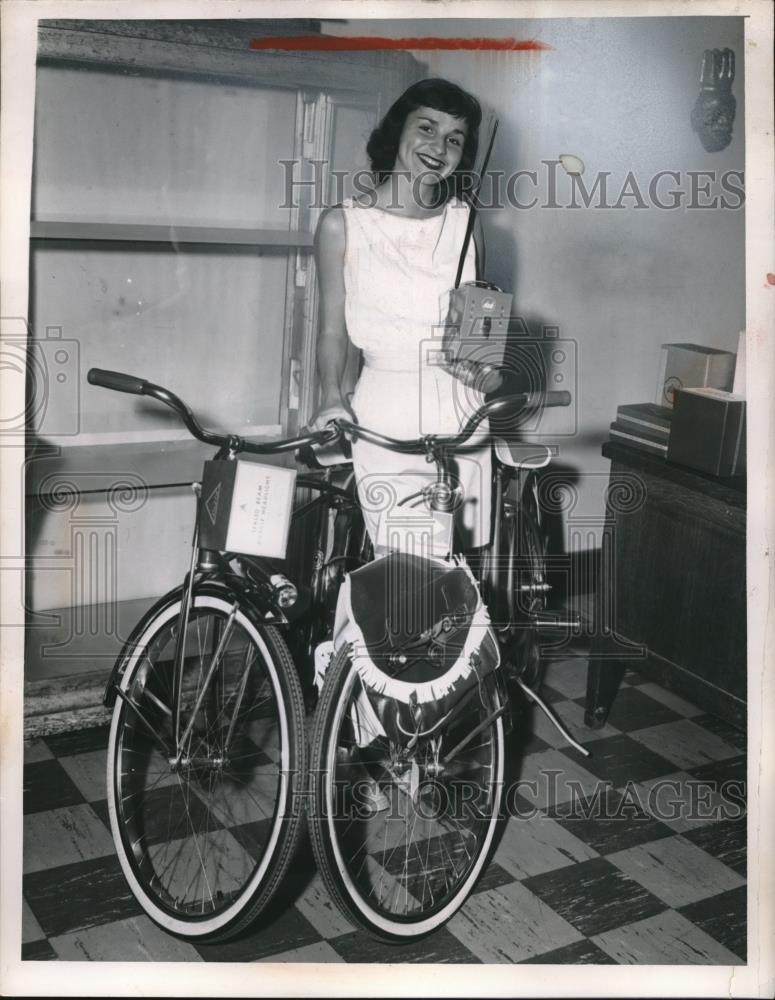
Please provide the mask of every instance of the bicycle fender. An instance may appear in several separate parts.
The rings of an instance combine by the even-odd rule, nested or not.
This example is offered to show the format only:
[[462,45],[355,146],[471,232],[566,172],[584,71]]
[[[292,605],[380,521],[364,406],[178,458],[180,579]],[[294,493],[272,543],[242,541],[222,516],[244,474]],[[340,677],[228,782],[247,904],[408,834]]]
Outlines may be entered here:
[[[250,584],[238,576],[230,574],[219,578],[202,581],[194,586],[194,596],[202,594],[221,597],[227,601],[239,603],[242,610],[257,627],[268,625],[285,625],[287,621],[274,607],[263,601]],[[120,685],[127,663],[135,649],[139,640],[153,619],[183,598],[185,588],[181,585],[166,593],[142,616],[124,643],[114,664],[103,694],[103,705],[109,709],[113,708],[117,699],[116,688]]]

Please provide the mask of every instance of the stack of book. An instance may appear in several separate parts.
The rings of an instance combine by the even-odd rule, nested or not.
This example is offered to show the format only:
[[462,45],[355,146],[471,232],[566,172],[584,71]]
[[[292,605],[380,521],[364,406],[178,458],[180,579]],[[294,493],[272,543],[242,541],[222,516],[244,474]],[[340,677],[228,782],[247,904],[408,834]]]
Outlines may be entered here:
[[673,412],[672,408],[653,403],[641,403],[620,405],[617,410],[617,418],[610,426],[610,439],[615,442],[627,445],[661,457],[667,456],[671,422]]

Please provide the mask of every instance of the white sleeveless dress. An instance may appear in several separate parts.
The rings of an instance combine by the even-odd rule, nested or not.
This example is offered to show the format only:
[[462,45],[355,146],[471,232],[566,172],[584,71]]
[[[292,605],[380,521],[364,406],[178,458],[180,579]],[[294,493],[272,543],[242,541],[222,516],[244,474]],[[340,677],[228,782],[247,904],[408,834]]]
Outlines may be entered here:
[[[415,438],[428,433],[456,434],[484,397],[432,363],[433,351],[440,347],[443,327],[468,220],[468,205],[453,198],[439,215],[425,219],[405,218],[376,207],[365,207],[348,200],[343,203],[346,238],[344,269],[346,326],[350,339],[363,353],[364,365],[352,399],[353,410],[362,425],[396,438]],[[371,537],[376,539],[378,521],[402,498],[413,494],[435,478],[435,466],[422,456],[402,455],[361,440],[353,443],[353,462],[360,500]],[[455,520],[463,548],[485,545],[490,537],[491,482],[490,445],[484,442],[478,449],[456,456],[454,469],[464,500]],[[475,252],[472,240],[466,259],[462,281],[475,279]]]

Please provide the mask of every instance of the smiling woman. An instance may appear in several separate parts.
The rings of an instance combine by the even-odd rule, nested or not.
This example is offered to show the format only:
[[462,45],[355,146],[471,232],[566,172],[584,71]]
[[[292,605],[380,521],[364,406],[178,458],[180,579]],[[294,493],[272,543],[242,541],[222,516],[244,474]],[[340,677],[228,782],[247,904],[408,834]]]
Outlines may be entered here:
[[[471,174],[477,154],[481,110],[478,101],[471,95],[448,81],[431,79],[412,85],[393,105],[370,137],[367,148],[377,188],[402,171],[411,171],[411,167],[400,159],[407,146],[421,156],[423,152],[430,160],[419,168],[419,175],[430,170],[438,175],[427,180],[438,182],[437,195],[441,202],[453,195],[462,196],[470,186]],[[451,156],[454,152],[459,153],[456,160]],[[436,142],[443,142],[440,149],[436,147]]]
[[[337,417],[355,418],[365,425],[393,437],[411,438],[430,433],[456,433],[483,397],[469,388],[462,394],[455,376],[427,359],[436,355],[450,294],[464,242],[470,209],[462,197],[470,182],[477,151],[481,110],[477,99],[446,80],[426,80],[412,86],[395,102],[371,136],[367,147],[375,186],[359,198],[350,199],[321,216],[315,242],[321,297],[321,322],[317,352],[321,389],[319,409],[311,424],[318,429]],[[378,541],[380,525],[400,501],[419,492],[434,476],[423,456],[402,456],[361,440],[353,443],[353,460],[360,501],[372,540]],[[490,523],[490,457],[486,445],[459,458],[456,470],[461,499],[456,521],[464,548],[475,548],[488,542]],[[348,340],[363,352],[363,366],[352,400],[345,399],[343,386]],[[483,263],[482,232],[477,228],[463,267],[462,281],[472,280]]]

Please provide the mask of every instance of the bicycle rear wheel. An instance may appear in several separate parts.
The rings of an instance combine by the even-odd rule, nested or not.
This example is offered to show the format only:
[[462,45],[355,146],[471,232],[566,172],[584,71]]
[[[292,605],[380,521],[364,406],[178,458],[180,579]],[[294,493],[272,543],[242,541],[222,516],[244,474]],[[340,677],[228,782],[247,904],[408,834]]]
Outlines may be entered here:
[[[113,716],[108,746],[108,800],[112,833],[124,875],[144,911],[167,931],[195,940],[223,940],[239,932],[257,916],[277,888],[290,861],[301,829],[304,770],[303,702],[293,663],[278,632],[258,626],[246,612],[222,596],[200,592],[193,598],[185,641],[181,697],[181,733],[194,718],[181,760],[176,764],[172,711],[173,665],[181,601],[170,603],[153,618],[134,644],[123,674]],[[217,654],[216,668],[201,700],[205,679]]]
[[[439,927],[460,908],[483,869],[495,831],[501,799],[504,761],[504,732],[502,719],[494,715],[501,706],[496,686],[485,681],[448,724],[433,737],[418,740],[412,747],[397,745],[369,726],[358,700],[365,697],[359,676],[346,648],[335,657],[327,675],[313,730],[310,759],[312,813],[309,820],[313,849],[325,883],[340,908],[351,920],[383,939],[399,943],[415,939]],[[469,736],[468,742],[446,763],[444,757]]]

